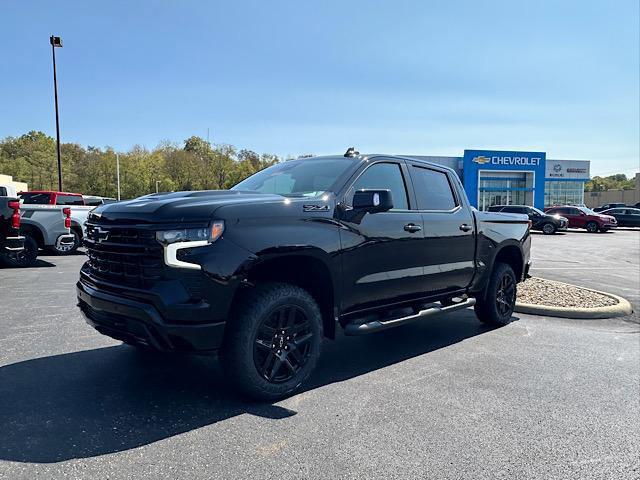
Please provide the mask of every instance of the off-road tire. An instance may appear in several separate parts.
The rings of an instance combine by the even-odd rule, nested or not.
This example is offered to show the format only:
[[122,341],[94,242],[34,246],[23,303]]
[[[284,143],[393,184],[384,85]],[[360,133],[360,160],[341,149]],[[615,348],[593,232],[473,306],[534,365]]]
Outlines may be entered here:
[[30,267],[34,265],[37,259],[38,251],[38,245],[35,239],[31,236],[25,235],[24,246],[24,250],[20,252],[14,253],[6,254],[1,257],[1,261],[5,266],[15,268],[21,268]]
[[[227,325],[220,357],[225,374],[234,387],[244,394],[257,400],[272,401],[291,395],[302,386],[314,369],[320,355],[322,336],[322,317],[316,301],[307,291],[297,286],[284,283],[267,283],[251,289],[237,301],[232,316]],[[268,367],[267,357],[271,358],[272,370],[279,368],[283,378],[278,379],[276,372],[270,381],[270,371]],[[294,325],[290,330],[288,326],[270,328],[276,324],[289,325],[291,316]],[[273,338],[268,337],[272,344],[265,345],[265,335],[271,335],[271,329],[275,332]],[[280,336],[281,331],[294,332],[292,335]],[[301,329],[304,324],[304,333],[298,334],[296,329]],[[282,312],[286,312],[286,323],[282,318]],[[295,372],[291,367],[299,366]],[[296,363],[298,358],[303,359],[300,363]],[[288,373],[292,378],[285,378]]]
[[[503,263],[496,263],[491,274],[484,297],[485,298],[478,298],[474,308],[477,318],[484,323],[496,326],[503,326],[510,323],[515,304],[516,294],[516,277],[514,272],[510,265]],[[505,282],[512,290],[505,292],[501,295],[500,292],[505,289]],[[501,296],[507,305],[500,301]]]
[[597,233],[599,228],[597,222],[593,221],[589,221],[585,226],[587,232],[592,233]]

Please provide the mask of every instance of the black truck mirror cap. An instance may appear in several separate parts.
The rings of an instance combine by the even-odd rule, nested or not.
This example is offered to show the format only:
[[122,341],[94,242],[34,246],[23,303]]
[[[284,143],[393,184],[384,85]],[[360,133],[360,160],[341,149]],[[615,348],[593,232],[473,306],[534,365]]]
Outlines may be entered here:
[[387,211],[393,208],[393,202],[391,190],[359,190],[354,193],[353,202],[353,208],[356,210],[365,211],[369,213],[374,213]]

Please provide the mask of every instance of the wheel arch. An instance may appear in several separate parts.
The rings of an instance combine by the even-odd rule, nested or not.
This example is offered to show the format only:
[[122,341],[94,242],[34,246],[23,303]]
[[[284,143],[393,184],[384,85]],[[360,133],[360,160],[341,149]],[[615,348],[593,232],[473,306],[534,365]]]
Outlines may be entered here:
[[21,234],[29,235],[35,240],[39,248],[45,248],[45,238],[42,232],[39,227],[33,224],[27,223],[21,223],[20,230]]
[[242,283],[246,287],[237,289],[232,304],[232,308],[243,294],[243,290],[262,283],[271,282],[279,282],[288,283],[299,286],[309,292],[318,304],[322,315],[324,336],[335,339],[336,298],[335,283],[330,265],[327,260],[323,258],[324,253],[306,251],[306,253],[294,253],[283,255],[266,255],[258,258],[246,269]]
[[497,251],[492,266],[492,271],[497,263],[506,263],[512,268],[516,276],[517,281],[521,281],[524,270],[524,256],[521,249],[516,245],[510,244],[504,246]]
[[81,241],[83,240],[84,236],[83,229],[79,222],[72,220],[70,229],[71,231],[75,231],[79,236]]

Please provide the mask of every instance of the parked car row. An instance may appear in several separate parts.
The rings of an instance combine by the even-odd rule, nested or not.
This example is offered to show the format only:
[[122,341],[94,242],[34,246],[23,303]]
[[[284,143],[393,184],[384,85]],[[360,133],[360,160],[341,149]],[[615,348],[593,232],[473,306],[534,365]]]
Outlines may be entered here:
[[600,212],[616,208],[634,208],[639,209],[640,207],[640,202],[638,202],[633,205],[627,205],[624,203],[613,203],[605,204],[599,207],[594,208],[593,211],[598,212]]
[[616,218],[612,216],[596,212],[586,207],[564,206],[555,206],[544,209],[547,214],[557,214],[567,218],[570,228],[585,228],[589,233],[605,232],[618,226]]
[[531,222],[531,229],[541,231],[545,234],[550,235],[560,231],[566,231],[569,224],[568,219],[558,214],[548,214],[532,206],[520,205],[495,205],[488,208],[490,212],[513,213],[526,214]]
[[24,267],[34,265],[40,249],[48,250],[59,255],[71,254],[82,244],[86,233],[84,225],[90,210],[114,199],[86,196],[75,193],[48,191],[17,192],[12,185],[0,185],[0,263],[12,267]]
[[495,205],[488,208],[491,212],[527,214],[532,224],[531,229],[541,231],[545,234],[553,234],[559,231],[565,231],[569,228],[582,228],[592,233],[603,232],[619,227],[640,227],[640,209],[631,207],[615,208],[597,212],[583,206],[566,205],[549,207],[542,211],[534,207],[525,205]]

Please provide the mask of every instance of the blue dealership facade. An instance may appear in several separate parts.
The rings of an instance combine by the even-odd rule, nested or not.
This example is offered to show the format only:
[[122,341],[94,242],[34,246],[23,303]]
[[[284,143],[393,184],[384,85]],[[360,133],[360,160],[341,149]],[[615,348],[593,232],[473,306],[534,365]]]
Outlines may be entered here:
[[483,211],[490,206],[500,204],[531,205],[541,209],[554,204],[584,204],[584,183],[589,180],[590,161],[581,160],[567,160],[547,159],[546,152],[475,150],[465,150],[462,157],[423,156],[410,155],[448,166],[456,171],[461,179],[468,197],[473,206]]

